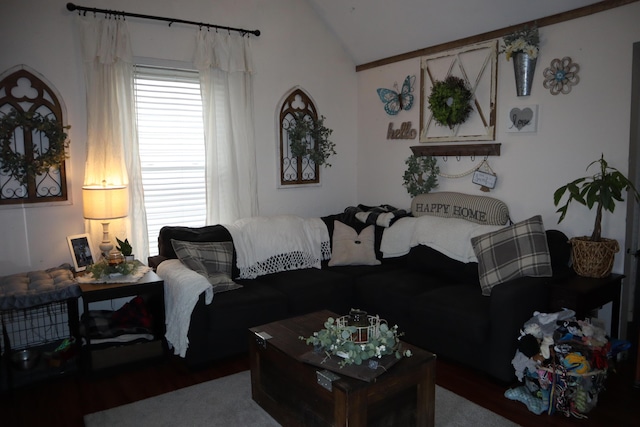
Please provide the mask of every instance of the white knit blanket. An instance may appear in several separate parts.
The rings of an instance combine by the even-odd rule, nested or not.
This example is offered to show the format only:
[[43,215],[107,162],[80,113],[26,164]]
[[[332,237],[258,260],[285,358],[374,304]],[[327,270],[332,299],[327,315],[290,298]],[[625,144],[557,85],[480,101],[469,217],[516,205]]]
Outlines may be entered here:
[[169,348],[173,348],[174,354],[185,357],[189,342],[188,337],[191,315],[200,295],[205,291],[205,301],[207,305],[211,303],[214,295],[212,286],[204,276],[188,268],[179,259],[170,259],[162,262],[157,269],[157,274],[164,280],[166,337]]
[[237,259],[237,266],[240,272],[240,278],[249,279],[263,275],[283,271],[314,267],[321,268],[321,260],[330,259],[331,255],[329,235],[325,223],[319,218],[310,218],[306,219],[295,215],[278,215],[269,217],[256,217],[241,219],[229,225],[225,225],[232,237]]
[[504,226],[483,225],[456,218],[447,218],[424,215],[419,217],[407,217],[399,219],[390,227],[384,230],[381,245],[381,250],[385,258],[401,256],[407,254],[411,248],[420,244],[433,248],[453,259],[463,262],[478,262],[471,244],[471,238],[503,228]]

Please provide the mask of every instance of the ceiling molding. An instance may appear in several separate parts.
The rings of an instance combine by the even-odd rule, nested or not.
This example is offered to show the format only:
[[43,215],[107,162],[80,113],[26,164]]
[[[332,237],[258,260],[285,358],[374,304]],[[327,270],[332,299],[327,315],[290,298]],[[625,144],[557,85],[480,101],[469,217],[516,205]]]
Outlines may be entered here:
[[605,0],[584,7],[557,14],[492,31],[469,37],[437,45],[390,57],[367,63],[356,66],[356,72],[362,71],[414,58],[441,52],[472,44],[478,43],[493,39],[500,38],[524,27],[536,25],[540,27],[548,26],[594,14],[636,2],[640,0]]

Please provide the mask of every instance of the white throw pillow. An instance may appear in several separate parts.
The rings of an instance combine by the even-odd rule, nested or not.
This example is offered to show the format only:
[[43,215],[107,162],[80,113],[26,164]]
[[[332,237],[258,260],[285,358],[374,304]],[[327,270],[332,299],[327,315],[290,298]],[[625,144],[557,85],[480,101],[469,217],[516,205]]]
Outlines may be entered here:
[[352,228],[339,221],[334,221],[334,229],[332,239],[332,256],[327,265],[332,266],[357,265],[378,265],[382,263],[376,258],[374,247],[375,241],[375,227],[371,225],[362,230],[359,234]]

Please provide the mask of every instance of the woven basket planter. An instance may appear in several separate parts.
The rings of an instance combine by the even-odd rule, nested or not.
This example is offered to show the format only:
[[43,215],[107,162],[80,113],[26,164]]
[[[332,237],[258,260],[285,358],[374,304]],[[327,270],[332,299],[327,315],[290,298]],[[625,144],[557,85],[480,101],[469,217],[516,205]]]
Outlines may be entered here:
[[612,271],[615,255],[620,249],[617,241],[613,239],[607,239],[603,238],[598,242],[591,241],[587,236],[582,237],[577,237],[570,239],[572,250],[573,267],[577,274],[584,277],[601,278],[609,276]]

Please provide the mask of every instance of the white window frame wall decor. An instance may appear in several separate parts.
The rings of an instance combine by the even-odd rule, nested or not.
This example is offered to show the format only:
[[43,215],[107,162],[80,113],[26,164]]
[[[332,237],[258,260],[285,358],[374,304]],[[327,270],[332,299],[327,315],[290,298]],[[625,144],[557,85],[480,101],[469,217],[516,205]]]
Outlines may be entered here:
[[[496,107],[497,68],[498,40],[476,44],[428,56],[421,58],[420,142],[487,141],[495,141]],[[455,126],[451,129],[436,122],[429,107],[428,100],[434,82],[445,80],[449,76],[454,76],[463,79],[473,95],[472,105],[473,111],[465,122]]]

